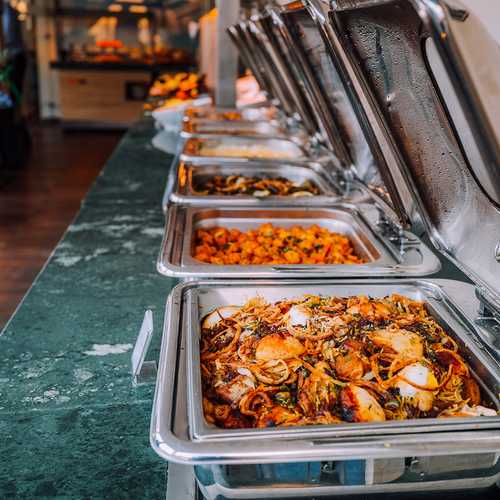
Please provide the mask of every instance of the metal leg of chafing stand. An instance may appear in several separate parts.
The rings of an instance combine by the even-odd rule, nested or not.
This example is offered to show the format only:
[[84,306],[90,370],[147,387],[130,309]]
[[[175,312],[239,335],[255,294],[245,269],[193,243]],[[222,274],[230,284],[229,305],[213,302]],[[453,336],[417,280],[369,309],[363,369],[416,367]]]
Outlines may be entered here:
[[194,475],[193,467],[185,465],[181,465],[173,463],[169,463],[168,468],[168,478],[167,485],[166,500],[196,500],[204,498],[199,494]]

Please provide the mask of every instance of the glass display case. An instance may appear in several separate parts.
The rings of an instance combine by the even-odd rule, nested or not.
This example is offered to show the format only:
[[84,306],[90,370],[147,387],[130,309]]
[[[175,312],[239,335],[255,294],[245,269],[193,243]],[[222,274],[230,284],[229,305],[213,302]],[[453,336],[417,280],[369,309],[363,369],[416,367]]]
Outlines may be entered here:
[[[50,6],[46,4],[45,18],[50,25],[51,34],[48,65],[56,79],[53,104],[54,113],[66,126],[126,127],[139,117],[150,85],[158,74],[196,71],[196,56],[198,44],[197,21],[211,3],[200,0],[151,0],[51,0]],[[46,40],[39,40],[41,46]]]
[[108,64],[112,65],[171,66],[180,66],[184,69],[195,64],[196,36],[190,36],[189,24],[197,13],[197,8],[189,10],[188,19],[184,16],[178,17],[176,13],[178,9],[185,10],[183,4],[191,5],[191,2],[165,2],[109,1],[54,0],[54,14],[56,33],[57,56],[56,65]]

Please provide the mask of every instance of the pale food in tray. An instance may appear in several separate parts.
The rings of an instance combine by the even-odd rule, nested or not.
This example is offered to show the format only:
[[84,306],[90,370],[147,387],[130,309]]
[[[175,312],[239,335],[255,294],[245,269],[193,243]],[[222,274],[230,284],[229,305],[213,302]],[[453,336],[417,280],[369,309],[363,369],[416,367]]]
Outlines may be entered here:
[[377,299],[361,296],[342,297],[310,295],[271,302],[257,296],[241,306],[228,306],[214,310],[203,318],[201,324],[200,351],[204,417],[208,423],[226,429],[332,424],[432,418],[497,416],[497,412],[480,387],[454,339],[446,332],[428,311],[425,303],[395,294]]
[[283,141],[270,139],[245,141],[234,139],[229,136],[222,140],[192,141],[186,141],[184,153],[188,155],[192,155],[202,157],[217,157],[240,158],[267,159],[286,159],[290,160],[303,157],[303,153],[300,147],[289,141]]

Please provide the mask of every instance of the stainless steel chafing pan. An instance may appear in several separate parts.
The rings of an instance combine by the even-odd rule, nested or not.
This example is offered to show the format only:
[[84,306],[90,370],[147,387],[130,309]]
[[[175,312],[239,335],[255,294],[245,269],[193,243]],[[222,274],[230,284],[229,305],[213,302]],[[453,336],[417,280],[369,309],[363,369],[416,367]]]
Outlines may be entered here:
[[[447,419],[432,418],[374,423],[325,425],[280,428],[250,429],[223,429],[207,424],[203,415],[199,344],[201,334],[200,321],[207,314],[217,308],[232,305],[242,305],[253,296],[259,296],[271,302],[289,298],[300,297],[307,293],[329,296],[342,296],[365,295],[372,297],[382,297],[395,293],[417,300],[425,302],[429,311],[446,331],[452,336],[467,355],[467,360],[488,399],[499,408],[500,378],[499,366],[482,353],[474,342],[467,342],[474,328],[457,310],[449,298],[437,287],[428,282],[417,282],[401,286],[396,283],[373,284],[313,285],[304,284],[286,287],[246,286],[200,288],[187,291],[185,303],[187,328],[187,350],[188,400],[190,431],[192,439],[233,439],[253,436],[260,438],[276,436],[298,436],[316,438],[322,435],[339,437],[354,434],[359,436],[379,432],[400,432],[411,433],[438,430],[442,425],[446,428],[449,423]],[[461,419],[460,423],[464,429],[472,429],[485,419],[479,418]],[[486,419],[485,426],[497,427],[500,423],[500,416]]]
[[[243,137],[263,137],[282,138],[287,139],[292,135],[291,131],[281,126],[278,122],[272,121],[242,120],[218,120],[192,119],[183,121],[181,133],[181,137],[186,138],[194,137],[201,138],[205,137],[209,139],[214,135],[233,135]],[[304,142],[306,138],[304,131],[297,130],[293,132],[293,137]]]
[[212,138],[190,138],[185,141],[180,157],[181,161],[188,161],[201,164],[205,163],[239,162],[245,163],[251,160],[256,160],[269,162],[284,161],[303,164],[312,161],[332,161],[331,155],[326,156],[325,151],[319,150],[319,154],[314,156],[300,144],[291,139],[271,138],[255,138],[217,135]]
[[276,107],[262,105],[260,106],[251,106],[239,108],[219,108],[210,106],[196,107],[190,107],[186,109],[184,119],[186,121],[193,119],[221,121],[228,120],[231,115],[236,115],[239,119],[247,121],[257,121],[280,120],[281,113]]
[[[346,296],[360,294],[376,296],[397,293],[423,299],[429,303],[432,312],[454,337],[467,355],[466,360],[494,399],[498,393],[500,381],[500,367],[483,347],[478,330],[468,319],[472,314],[469,308],[474,301],[473,287],[446,280],[412,280],[356,282],[341,280],[333,284],[320,280],[294,281],[277,281],[187,282],[176,287],[168,300],[151,430],[151,443],[158,454],[166,459],[184,463],[224,463],[228,464],[334,460],[455,455],[496,452],[500,445],[500,417],[490,417],[463,419],[430,419],[423,421],[389,422],[382,424],[350,424],[332,427],[322,426],[264,430],[260,436],[257,431],[236,431],[232,437],[225,430],[218,438],[192,439],[188,419],[192,406],[186,392],[187,368],[185,362],[191,362],[185,347],[190,345],[193,352],[197,333],[190,328],[205,311],[223,304],[234,304],[259,294],[271,300],[311,293]],[[453,300],[447,292],[452,292]]]
[[218,120],[192,119],[183,121],[183,127],[181,133],[187,137],[188,135],[201,134],[236,135],[276,136],[276,134],[285,132],[278,123],[270,121],[246,120]]
[[[165,235],[157,264],[158,270],[162,274],[180,277],[251,277],[255,278],[300,276],[304,277],[325,276],[333,277],[416,276],[432,273],[439,269],[439,261],[434,255],[417,237],[410,233],[405,233],[406,243],[403,247],[397,247],[379,233],[379,229],[364,216],[377,216],[371,212],[373,206],[366,206],[367,211],[362,213],[357,207],[343,203],[338,203],[327,207],[307,208],[289,207],[258,208],[246,207],[235,208],[223,207],[219,208],[170,206],[168,210]],[[330,230],[347,235],[352,241],[358,254],[368,261],[364,264],[328,265],[254,265],[250,266],[236,265],[215,265],[197,261],[192,256],[192,247],[196,228],[221,226],[243,230],[256,228],[265,222],[271,222],[275,225],[289,227],[295,225],[309,226],[317,224]]]
[[[177,166],[170,196],[170,201],[175,204],[205,206],[209,205],[214,207],[242,205],[259,205],[272,206],[278,204],[284,204],[288,206],[319,205],[326,205],[340,199],[345,194],[336,181],[323,165],[312,162],[306,166],[283,163],[272,164],[259,162],[249,162],[243,166],[239,163],[231,164],[232,163],[199,165],[188,162],[179,162]],[[307,181],[315,185],[319,189],[319,194],[305,198],[301,197],[270,195],[262,198],[245,194],[225,196],[221,195],[204,195],[195,190],[197,186],[215,176],[232,176],[230,175],[269,178],[283,177],[299,185]]]

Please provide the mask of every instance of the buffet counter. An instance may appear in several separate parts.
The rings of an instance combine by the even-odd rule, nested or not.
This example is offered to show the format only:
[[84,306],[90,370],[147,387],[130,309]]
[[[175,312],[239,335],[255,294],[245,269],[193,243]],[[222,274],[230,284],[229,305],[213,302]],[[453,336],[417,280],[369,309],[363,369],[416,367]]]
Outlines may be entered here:
[[[147,359],[157,359],[166,297],[177,280],[158,274],[155,264],[163,233],[164,219],[161,202],[171,157],[153,148],[150,144],[155,132],[151,121],[145,120],[134,126],[124,138],[83,202],[81,211],[67,231],[0,338],[0,420],[2,456],[0,467],[0,496],[29,497],[64,496],[74,498],[164,498],[166,489],[166,465],[152,450],[149,443],[149,430],[154,384],[133,387],[131,381],[131,353],[145,309],[151,309],[154,314],[155,335]],[[464,279],[462,274],[443,261],[443,267],[437,278]]]
[[145,309],[153,309],[156,332],[152,345],[152,355],[159,344],[165,299],[175,281],[157,274],[155,263],[163,232],[164,219],[160,204],[170,158],[149,145],[154,132],[150,122],[143,122],[134,127],[124,138],[86,198],[79,214],[68,230],[0,338],[0,445],[3,451],[0,466],[0,497],[20,497],[111,498],[162,498],[166,488],[166,465],[150,448],[148,435],[154,384],[133,388],[131,382],[131,353]]

